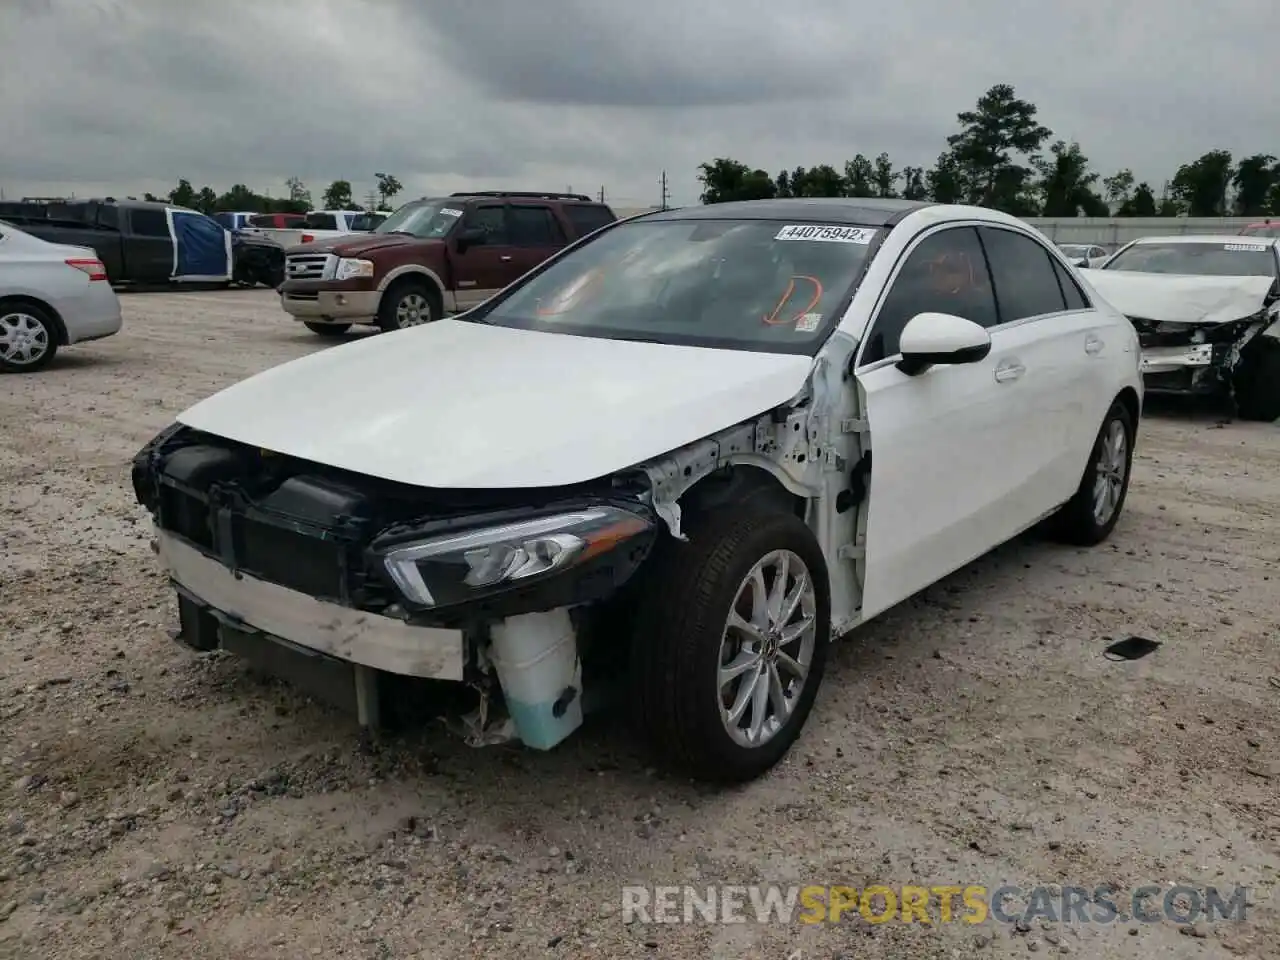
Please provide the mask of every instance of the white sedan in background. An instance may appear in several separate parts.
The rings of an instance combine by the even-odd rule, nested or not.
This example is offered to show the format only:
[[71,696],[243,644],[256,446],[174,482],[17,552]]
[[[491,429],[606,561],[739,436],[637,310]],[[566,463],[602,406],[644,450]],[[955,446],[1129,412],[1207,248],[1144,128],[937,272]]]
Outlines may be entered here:
[[122,324],[120,303],[108,281],[104,266],[93,249],[46,242],[0,220],[0,372],[34,372],[49,364],[60,347],[109,336],[119,331]]
[[1107,260],[1109,254],[1104,247],[1094,244],[1061,243],[1057,245],[1067,258],[1071,260],[1074,266],[1091,268],[1098,267]]
[[157,520],[157,552],[179,590],[180,640],[193,648],[303,647],[351,665],[358,714],[374,720],[381,672],[471,684],[479,699],[471,729],[478,743],[490,723],[534,748],[550,749],[582,723],[584,692],[620,668],[637,729],[661,759],[698,777],[740,781],[759,775],[785,755],[809,716],[832,641],[1042,520],[1071,543],[1097,544],[1111,533],[1124,504],[1142,399],[1137,334],[1122,314],[1100,299],[1038,231],[995,210],[874,198],[734,202],[658,212],[601,228],[466,314],[344,345],[272,368],[193,406],[135,457],[134,492]]

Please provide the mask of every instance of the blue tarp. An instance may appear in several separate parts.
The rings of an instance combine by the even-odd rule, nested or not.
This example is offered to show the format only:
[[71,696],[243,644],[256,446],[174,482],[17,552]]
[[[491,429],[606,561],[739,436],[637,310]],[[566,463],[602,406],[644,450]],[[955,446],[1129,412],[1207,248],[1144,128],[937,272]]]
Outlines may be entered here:
[[175,249],[173,279],[181,281],[222,281],[231,279],[233,268],[231,234],[209,217],[197,212],[170,208],[168,216]]

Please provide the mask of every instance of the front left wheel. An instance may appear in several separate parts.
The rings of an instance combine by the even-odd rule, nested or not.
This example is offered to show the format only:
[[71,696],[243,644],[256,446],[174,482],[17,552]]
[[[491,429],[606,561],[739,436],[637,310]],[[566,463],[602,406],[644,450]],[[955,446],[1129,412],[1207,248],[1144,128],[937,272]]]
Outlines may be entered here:
[[630,654],[631,707],[640,734],[659,760],[700,779],[739,783],[760,776],[782,759],[796,740],[810,712],[823,675],[830,638],[830,595],[826,563],[813,535],[800,518],[770,505],[742,506],[710,514],[691,523],[688,542],[667,540],[650,560],[655,565],[642,597]]

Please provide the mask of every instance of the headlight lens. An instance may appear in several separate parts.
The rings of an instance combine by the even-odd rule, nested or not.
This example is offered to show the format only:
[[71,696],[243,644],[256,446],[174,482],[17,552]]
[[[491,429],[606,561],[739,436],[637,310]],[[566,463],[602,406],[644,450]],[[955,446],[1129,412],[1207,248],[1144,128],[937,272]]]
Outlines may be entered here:
[[407,600],[422,606],[440,607],[522,585],[534,579],[565,570],[601,554],[651,528],[651,522],[639,514],[615,506],[592,506],[581,510],[439,536],[395,546],[382,555],[386,571]]
[[374,273],[374,265],[372,261],[362,259],[342,258],[338,261],[335,273],[335,279],[340,280],[362,277],[372,277]]

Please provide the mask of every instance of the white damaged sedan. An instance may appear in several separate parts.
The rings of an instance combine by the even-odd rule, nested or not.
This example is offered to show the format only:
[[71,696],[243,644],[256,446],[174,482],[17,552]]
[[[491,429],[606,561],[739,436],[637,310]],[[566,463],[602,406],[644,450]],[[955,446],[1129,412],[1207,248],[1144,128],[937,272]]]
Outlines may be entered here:
[[890,199],[755,201],[657,212],[614,224],[580,241],[466,315],[320,352],[263,372],[194,406],[136,455],[134,491],[156,520],[156,548],[180,597],[181,640],[193,648],[279,653],[273,664],[320,662],[344,672],[364,723],[406,697],[403,677],[454,681],[475,691],[469,731],[477,743],[512,735],[534,748],[551,748],[581,724],[584,700],[619,679],[640,734],[665,762],[703,778],[740,781],[760,775],[786,754],[810,714],[832,640],[1041,521],[1070,543],[1097,544],[1113,530],[1125,499],[1142,397],[1138,336],[1124,316],[1102,301],[1038,232],[997,211]]

